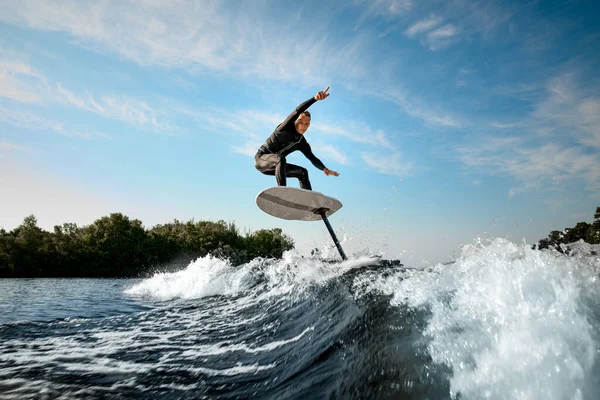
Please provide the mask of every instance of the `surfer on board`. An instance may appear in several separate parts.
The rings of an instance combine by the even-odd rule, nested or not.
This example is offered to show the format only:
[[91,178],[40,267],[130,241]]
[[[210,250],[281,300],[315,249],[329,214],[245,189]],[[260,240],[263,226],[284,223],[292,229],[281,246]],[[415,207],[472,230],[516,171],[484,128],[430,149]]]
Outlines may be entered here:
[[307,109],[317,101],[326,99],[330,95],[327,88],[319,92],[313,97],[299,105],[275,130],[258,150],[254,159],[255,168],[267,175],[274,175],[279,186],[286,186],[286,177],[298,178],[301,189],[312,190],[307,169],[293,164],[287,164],[286,159],[287,155],[297,150],[301,151],[312,163],[315,167],[321,170],[327,175],[339,176],[338,172],[328,169],[313,153],[304,135],[310,125],[311,116]]

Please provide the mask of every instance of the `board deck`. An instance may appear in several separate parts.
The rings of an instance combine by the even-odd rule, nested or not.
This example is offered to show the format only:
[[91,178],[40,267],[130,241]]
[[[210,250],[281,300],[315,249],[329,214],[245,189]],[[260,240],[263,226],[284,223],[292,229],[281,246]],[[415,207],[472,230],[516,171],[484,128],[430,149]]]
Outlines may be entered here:
[[282,186],[278,186],[265,189],[258,194],[256,198],[256,202],[259,208],[268,214],[278,218],[289,220],[312,221],[323,219],[318,210],[324,209],[327,218],[342,207],[342,203],[338,200],[318,192],[297,188]]

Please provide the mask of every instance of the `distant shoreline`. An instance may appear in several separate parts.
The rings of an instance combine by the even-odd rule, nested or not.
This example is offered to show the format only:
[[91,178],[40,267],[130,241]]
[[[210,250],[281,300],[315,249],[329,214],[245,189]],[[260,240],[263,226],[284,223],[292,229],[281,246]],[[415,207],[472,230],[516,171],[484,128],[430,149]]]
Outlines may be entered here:
[[0,229],[0,278],[136,278],[161,270],[177,269],[188,264],[191,260],[209,255],[230,260],[233,264],[243,264],[257,257],[270,258],[282,258],[283,252],[294,248],[293,240],[277,228],[240,234],[234,223],[204,221],[172,222],[145,229],[140,220],[132,220],[120,213],[113,213],[108,216],[97,219],[92,225],[80,227],[72,223],[55,226],[53,232],[47,232],[38,227],[35,215],[27,216],[21,225],[10,232]]

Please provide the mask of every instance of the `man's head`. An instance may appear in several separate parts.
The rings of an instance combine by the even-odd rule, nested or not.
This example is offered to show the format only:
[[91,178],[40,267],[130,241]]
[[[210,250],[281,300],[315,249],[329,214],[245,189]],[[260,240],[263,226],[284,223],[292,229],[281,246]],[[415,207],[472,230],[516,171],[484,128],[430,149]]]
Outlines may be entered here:
[[296,130],[299,134],[304,134],[310,125],[311,117],[310,113],[307,111],[305,111],[299,115],[295,122],[295,126]]

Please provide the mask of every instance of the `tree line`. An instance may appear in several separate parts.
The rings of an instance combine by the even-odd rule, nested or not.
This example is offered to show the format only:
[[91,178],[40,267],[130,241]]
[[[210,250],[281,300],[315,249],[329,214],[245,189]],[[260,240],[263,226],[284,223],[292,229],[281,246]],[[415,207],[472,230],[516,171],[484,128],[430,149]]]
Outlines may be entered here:
[[257,257],[272,258],[281,258],[284,251],[292,249],[294,242],[278,228],[261,230],[251,233],[240,234],[234,223],[202,221],[181,222],[177,220],[163,225],[157,225],[149,229],[144,228],[141,221],[129,218],[121,213],[113,213],[95,221],[91,225],[80,227],[73,223],[67,223],[55,227],[52,233],[37,227],[37,219],[32,215],[25,218],[22,224],[10,232],[0,228],[0,277],[138,277],[177,260],[185,263],[210,254],[216,257],[227,258],[235,265],[247,262]]
[[564,253],[563,247],[560,245],[576,242],[582,239],[589,244],[600,244],[600,207],[597,207],[594,217],[595,218],[592,223],[582,222],[577,223],[575,227],[566,229],[562,231],[555,230],[550,233],[547,238],[540,240],[537,245],[537,248],[541,249],[548,248],[554,248],[559,251]]

